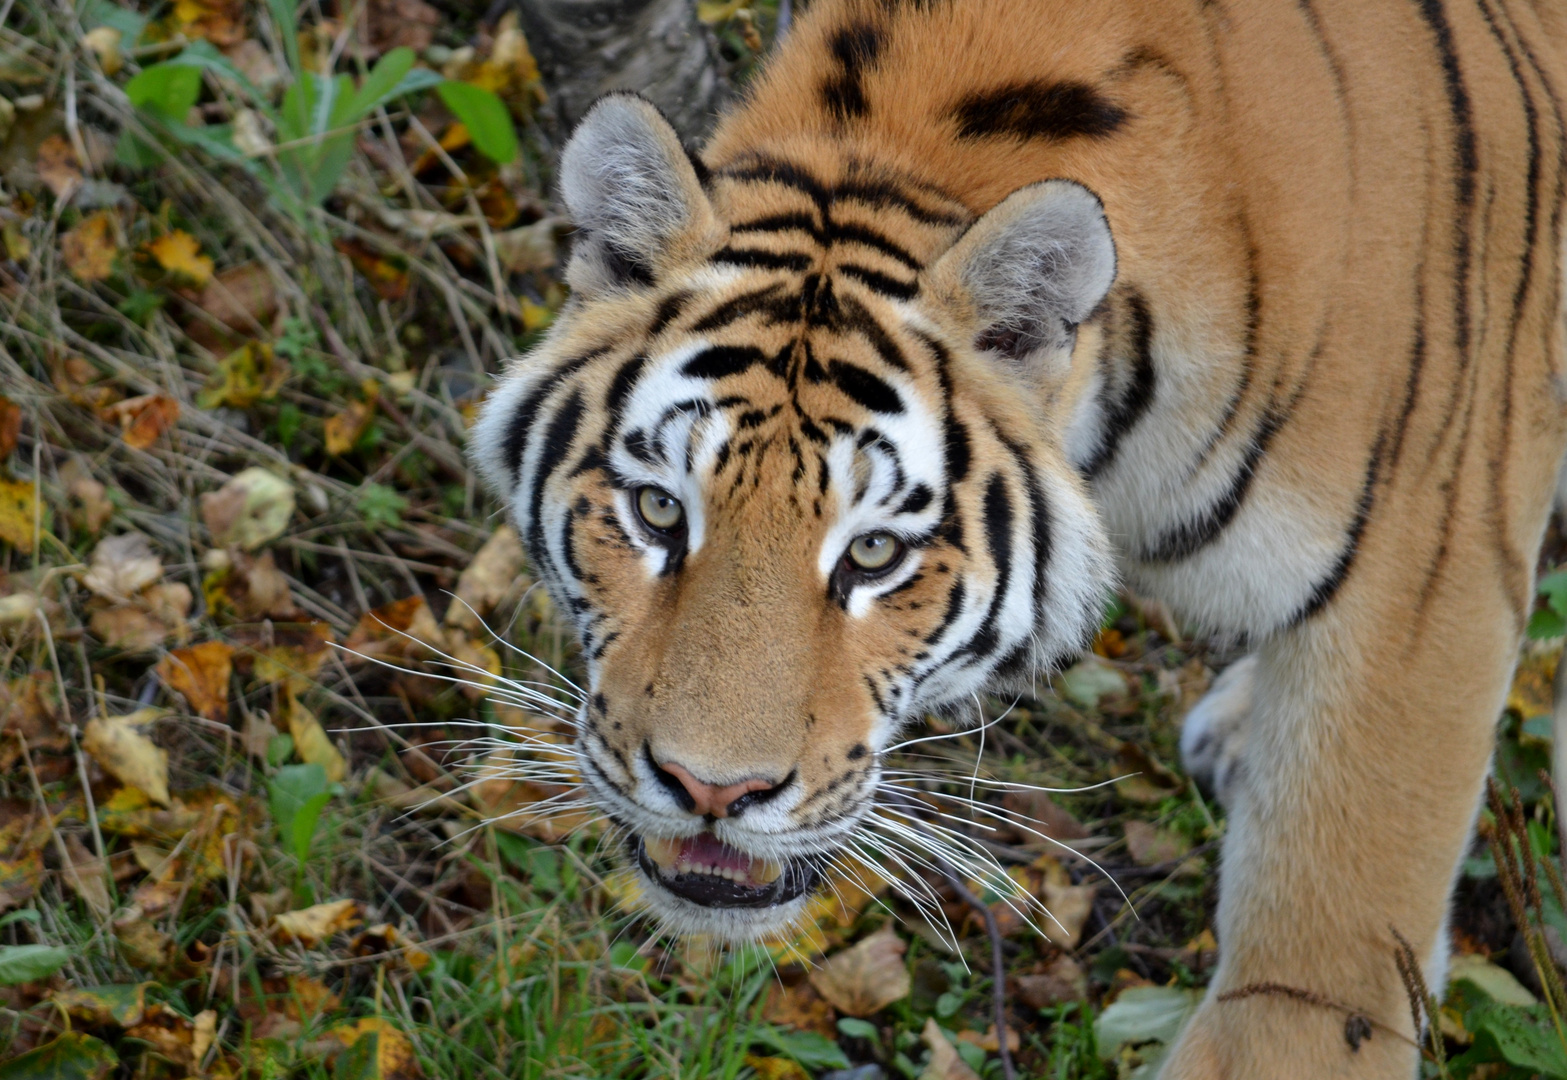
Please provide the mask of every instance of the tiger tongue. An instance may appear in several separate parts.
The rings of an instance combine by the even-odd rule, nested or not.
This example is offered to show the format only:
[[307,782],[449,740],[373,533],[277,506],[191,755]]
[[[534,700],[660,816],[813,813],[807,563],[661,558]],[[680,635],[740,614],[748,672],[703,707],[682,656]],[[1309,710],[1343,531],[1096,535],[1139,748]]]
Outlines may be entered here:
[[755,859],[725,844],[710,832],[705,831],[683,839],[667,840],[650,838],[645,841],[645,850],[662,872],[682,874],[702,874],[721,877],[748,884],[761,885],[771,884],[781,873],[781,867],[769,860]]

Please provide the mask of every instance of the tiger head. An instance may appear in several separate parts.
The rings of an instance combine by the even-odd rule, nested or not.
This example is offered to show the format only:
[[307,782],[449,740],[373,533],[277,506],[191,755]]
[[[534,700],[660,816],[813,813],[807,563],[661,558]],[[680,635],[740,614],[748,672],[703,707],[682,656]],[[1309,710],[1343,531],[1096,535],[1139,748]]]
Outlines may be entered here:
[[567,273],[572,295],[543,344],[513,364],[485,404],[472,439],[475,461],[505,501],[533,564],[578,637],[588,680],[578,721],[577,764],[592,800],[624,829],[647,907],[670,928],[744,941],[784,928],[798,913],[826,868],[872,835],[882,756],[904,727],[929,711],[961,706],[1008,682],[1024,685],[1082,647],[1098,622],[1112,571],[1096,515],[1047,418],[1083,323],[1113,283],[1115,251],[1098,199],[1074,182],[1029,185],[978,218],[939,190],[861,161],[756,154],[708,172],[649,103],[630,94],[604,98],[580,124],[561,157],[562,196],[578,228]]

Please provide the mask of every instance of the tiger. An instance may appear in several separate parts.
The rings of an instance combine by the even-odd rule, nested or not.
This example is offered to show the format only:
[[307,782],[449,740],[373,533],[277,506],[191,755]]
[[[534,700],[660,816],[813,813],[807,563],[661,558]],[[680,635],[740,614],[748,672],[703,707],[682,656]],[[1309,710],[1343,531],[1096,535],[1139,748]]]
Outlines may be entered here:
[[[966,715],[977,695],[1034,686],[1079,657],[1119,585],[1247,651],[1186,719],[1182,752],[1227,806],[1215,920],[1220,955],[1208,989],[1161,1066],[1163,1078],[1410,1077],[1417,1035],[1394,951],[1407,940],[1430,987],[1445,984],[1450,896],[1474,826],[1567,439],[1562,270],[1567,6],[1532,0],[814,0],[698,150],[634,92],[605,96],[579,122],[558,158],[558,190],[576,230],[565,274],[570,296],[541,343],[506,367],[480,409],[470,452],[576,637],[585,674],[574,755],[592,802],[627,835],[626,853],[650,911],[673,931],[751,941],[788,927],[879,812],[885,753],[925,714]],[[1329,1000],[1370,1021],[1371,1038],[1347,1037],[1344,1015]]]

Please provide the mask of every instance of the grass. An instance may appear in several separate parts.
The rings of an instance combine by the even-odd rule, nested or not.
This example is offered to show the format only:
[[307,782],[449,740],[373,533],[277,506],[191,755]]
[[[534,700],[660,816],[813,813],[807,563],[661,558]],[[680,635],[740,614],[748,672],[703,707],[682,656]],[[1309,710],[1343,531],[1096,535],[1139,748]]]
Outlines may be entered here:
[[[499,522],[462,455],[467,424],[501,362],[526,348],[561,302],[547,132],[535,117],[539,88],[505,30],[441,17],[421,53],[445,63],[470,44],[476,52],[452,73],[497,88],[521,134],[521,156],[501,166],[464,144],[432,92],[389,99],[355,129],[341,177],[320,205],[289,205],[261,173],[277,155],[225,163],[211,147],[253,102],[235,80],[204,73],[195,103],[202,120],[131,105],[125,89],[140,72],[201,40],[282,71],[325,60],[358,75],[357,14],[306,4],[296,44],[279,5],[190,0],[165,8],[12,2],[0,22],[0,93],[14,114],[0,151],[0,861],[0,1080],[46,1075],[149,1077],[733,1077],[922,1075],[932,1020],[985,1078],[1001,1075],[997,1055],[980,1047],[991,1020],[989,950],[980,922],[936,876],[923,884],[959,937],[956,951],[902,899],[824,908],[797,954],[669,940],[625,909],[610,838],[588,823],[566,835],[549,818],[485,820],[562,794],[548,785],[467,785],[464,718],[516,725],[505,703],[439,680],[434,653],[387,630],[386,623],[506,679],[561,687],[553,672],[578,670],[568,636],[525,569],[485,548]],[[1067,948],[1000,915],[1020,1073],[1053,1078],[1144,1075],[1157,1046],[1100,1047],[1095,1023],[1126,989],[1200,989],[1211,966],[1215,868],[1224,815],[1175,768],[1179,719],[1227,657],[1183,636],[1159,609],[1132,603],[1110,611],[1091,666],[1026,700],[985,702],[987,729],[912,747],[891,764],[919,775],[922,793],[967,794],[970,777],[1077,790],[1020,812],[1069,816],[1087,826],[1073,856],[1016,831],[961,826],[1036,894],[1099,883]],[[1548,1040],[1524,1054],[1508,1025],[1544,1030],[1531,1008],[1463,990],[1432,1076],[1555,1075]],[[1461,951],[1495,959],[1529,981],[1560,904],[1511,909],[1483,848],[1475,849],[1456,915]],[[1501,773],[1520,787],[1521,860],[1559,857],[1551,798],[1537,778],[1550,656],[1530,652],[1505,724]],[[911,992],[864,1019],[834,1014],[810,987],[814,966],[890,922],[898,928]],[[717,4],[708,13],[741,72],[760,18]],[[317,936],[285,932],[277,916],[351,900]],[[454,607],[455,589],[501,632],[495,642]],[[1043,990],[1061,970],[1080,972],[1082,994]],[[1528,920],[1540,922],[1521,961],[1507,952]],[[148,773],[167,778],[170,806],[147,799]],[[274,480],[267,490],[231,486],[256,467]],[[132,533],[147,538],[139,553],[104,543]],[[980,798],[999,807],[1005,790],[979,783]]]

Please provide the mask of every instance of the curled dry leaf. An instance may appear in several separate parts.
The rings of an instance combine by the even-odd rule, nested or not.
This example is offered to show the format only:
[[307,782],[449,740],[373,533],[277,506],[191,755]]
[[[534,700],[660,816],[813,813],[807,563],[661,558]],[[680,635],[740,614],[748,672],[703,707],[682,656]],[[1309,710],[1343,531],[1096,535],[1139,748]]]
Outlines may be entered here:
[[219,490],[201,495],[200,505],[202,517],[216,545],[255,550],[284,532],[295,510],[296,494],[293,484],[258,466],[248,468],[231,478]]
[[276,357],[270,345],[252,341],[242,345],[226,355],[195,399],[199,408],[208,409],[224,406],[243,409],[275,398],[290,375],[290,368]]
[[[268,270],[260,263],[248,262],[217,272],[191,301],[207,316],[233,331],[253,336],[267,329],[279,309],[276,287]],[[197,320],[192,322],[192,328],[204,325],[205,320]],[[248,110],[242,110],[252,116],[256,115]]]
[[777,981],[771,984],[762,1008],[762,1018],[771,1023],[791,1026],[798,1030],[813,1031],[829,1039],[836,1038],[836,1014],[831,1004],[822,997],[807,980],[792,986]]
[[337,933],[351,929],[361,922],[358,902],[349,898],[315,905],[304,909],[278,914],[273,920],[274,926],[283,938],[311,947]]
[[86,725],[82,746],[105,770],[125,784],[138,789],[154,801],[165,807],[171,805],[167,784],[168,754],[138,729],[154,721],[164,714],[164,710],[148,707],[127,715],[94,718]]
[[934,1018],[928,1018],[920,1036],[931,1052],[930,1062],[920,1075],[919,1080],[980,1080],[979,1076],[965,1062],[937,1024]]
[[375,399],[360,399],[351,402],[340,412],[328,418],[323,424],[325,449],[329,455],[340,456],[349,452],[368,428],[375,411]]
[[1049,915],[1036,921],[1048,940],[1064,948],[1075,948],[1080,939],[1097,891],[1097,885],[1091,882],[1074,886],[1065,868],[1054,857],[1046,855],[1031,864],[1031,868],[1040,872],[1042,880],[1037,894]]
[[115,259],[119,252],[118,237],[118,223],[111,211],[103,210],[90,214],[60,238],[61,259],[70,273],[85,284],[105,280],[113,274]]
[[852,946],[833,954],[809,974],[810,983],[829,1003],[848,1016],[866,1017],[911,993],[912,983],[903,959],[907,946],[888,926]]
[[209,552],[204,564],[209,571],[203,582],[203,591],[209,610],[246,621],[267,618],[292,621],[302,615],[293,598],[287,578],[278,568],[270,550],[253,557],[237,551],[214,550]]
[[205,287],[212,277],[214,264],[211,258],[201,254],[199,244],[194,237],[182,230],[174,229],[147,244],[147,253],[157,265],[186,283],[197,288]]
[[377,608],[363,615],[344,644],[345,649],[375,659],[409,659],[427,655],[430,648],[445,650],[446,636],[437,624],[424,596],[415,595]]
[[501,525],[490,537],[459,576],[455,592],[455,599],[447,609],[443,622],[473,634],[480,630],[482,621],[519,583],[525,564],[520,543],[515,531],[508,525]]
[[151,652],[173,635],[182,642],[187,634],[183,616],[190,610],[193,596],[183,582],[152,586],[141,595],[138,606],[127,605],[93,611],[89,619],[89,628],[106,646],[131,652]]
[[1178,859],[1190,850],[1190,844],[1178,835],[1168,830],[1158,828],[1147,822],[1135,819],[1125,822],[1124,829],[1128,852],[1139,866],[1150,866]]
[[0,479],[0,541],[4,541],[23,553],[30,553],[33,549],[35,532],[39,526],[37,492],[33,482]]
[[78,157],[71,145],[63,135],[51,135],[38,144],[36,166],[39,177],[59,201],[68,200],[81,187],[83,180]]
[[1039,970],[1016,977],[1018,996],[1031,1009],[1042,1009],[1066,1002],[1082,1000],[1087,996],[1087,978],[1083,967],[1069,955],[1062,953]]
[[152,394],[126,399],[105,407],[102,411],[105,418],[117,421],[121,427],[123,442],[134,449],[146,449],[155,444],[161,435],[173,428],[180,415],[179,401],[165,395]]
[[233,667],[233,648],[225,643],[213,641],[170,652],[157,664],[156,672],[165,685],[180,693],[193,711],[212,720],[221,722],[227,718],[229,685]]
[[289,731],[294,741],[295,750],[301,761],[307,764],[318,764],[322,766],[329,781],[341,782],[347,776],[347,763],[314,714],[300,704],[290,690],[287,699],[287,711]]
[[404,1033],[388,1021],[377,1017],[369,1017],[335,1027],[330,1034],[345,1045],[335,1062],[334,1071],[337,1076],[355,1078],[359,1080],[417,1080],[421,1075],[412,1043]]
[[81,578],[82,584],[97,596],[114,603],[126,603],[162,577],[163,567],[160,559],[153,551],[149,540],[141,534],[132,532],[109,537],[99,542],[94,549],[89,569]]
[[80,897],[97,918],[102,919],[107,917],[113,908],[106,880],[108,869],[106,862],[91,852],[76,834],[70,833],[62,836],[65,862],[61,867],[62,877],[73,892]]

